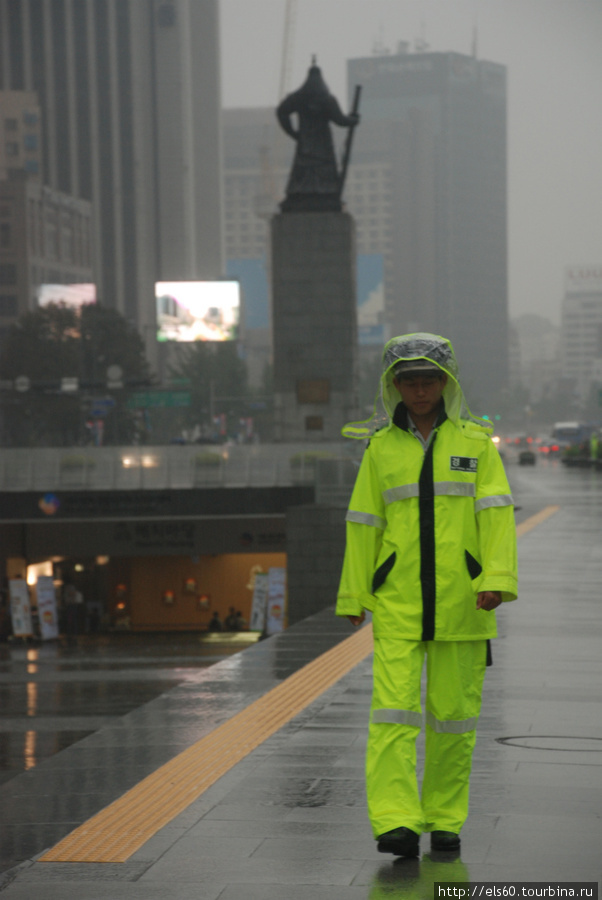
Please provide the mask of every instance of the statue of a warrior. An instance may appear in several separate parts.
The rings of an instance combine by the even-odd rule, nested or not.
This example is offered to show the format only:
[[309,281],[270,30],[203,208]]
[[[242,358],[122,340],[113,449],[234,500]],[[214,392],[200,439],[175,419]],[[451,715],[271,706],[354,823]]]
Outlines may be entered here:
[[[282,211],[329,211],[341,209],[341,196],[353,130],[358,123],[357,103],[359,99],[359,88],[356,95],[353,112],[348,116],[343,113],[335,97],[330,92],[314,59],[305,82],[300,88],[283,99],[275,112],[282,129],[296,141],[296,150],[286,190],[286,198],[281,205]],[[331,122],[350,129],[348,137],[342,171],[338,169],[330,126]],[[297,116],[297,127],[293,126],[292,115]]]

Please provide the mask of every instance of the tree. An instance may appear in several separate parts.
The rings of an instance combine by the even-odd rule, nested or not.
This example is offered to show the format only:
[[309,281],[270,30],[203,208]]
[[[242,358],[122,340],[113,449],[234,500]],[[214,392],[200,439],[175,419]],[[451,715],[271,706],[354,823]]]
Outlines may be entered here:
[[[0,356],[0,377],[6,381],[15,381],[24,375],[29,381],[29,390],[3,392],[2,399],[5,442],[17,446],[63,446],[83,444],[90,440],[86,423],[101,397],[107,411],[104,420],[104,443],[130,443],[135,434],[135,416],[126,406],[128,394],[135,385],[148,383],[150,375],[141,338],[133,326],[116,311],[97,304],[89,304],[76,309],[60,304],[50,304],[23,315],[10,329],[5,339]],[[107,372],[111,366],[121,369],[121,387],[107,388]],[[75,390],[66,393],[60,384],[64,378],[76,379]]]
[[227,434],[238,432],[238,419],[246,413],[246,402],[248,395],[246,363],[239,358],[235,342],[210,343],[199,341],[180,349],[180,359],[170,368],[170,374],[173,379],[184,381],[190,385],[191,405],[180,412],[180,427],[192,430],[198,427],[204,437],[215,432],[214,417],[225,415],[227,420]]

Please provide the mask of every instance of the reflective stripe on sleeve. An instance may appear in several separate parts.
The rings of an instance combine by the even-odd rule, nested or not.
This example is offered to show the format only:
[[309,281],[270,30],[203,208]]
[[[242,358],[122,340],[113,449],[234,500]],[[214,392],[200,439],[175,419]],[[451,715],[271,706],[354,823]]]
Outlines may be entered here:
[[383,492],[383,497],[385,504],[388,504],[398,500],[402,500],[419,496],[419,486],[417,482],[412,484],[402,485],[387,490]]
[[[473,482],[457,481],[446,481],[444,482],[435,482],[433,485],[434,494],[438,496],[456,496],[475,497],[475,486]],[[416,483],[393,487],[383,492],[383,497],[385,504],[388,504],[397,501],[419,496],[419,485]]]
[[426,712],[426,722],[432,730],[438,733],[463,734],[472,731],[476,728],[478,717],[474,717],[463,720],[450,720],[442,721],[438,719],[429,711]]
[[421,728],[423,718],[421,713],[407,710],[382,708],[373,710],[371,716],[371,722],[378,724],[401,724]]
[[483,497],[475,502],[475,513],[487,508],[511,506],[513,505],[513,500],[512,495],[492,495],[494,496]]
[[376,515],[352,510],[349,510],[344,519],[349,522],[366,525],[384,530],[386,526],[386,520]]

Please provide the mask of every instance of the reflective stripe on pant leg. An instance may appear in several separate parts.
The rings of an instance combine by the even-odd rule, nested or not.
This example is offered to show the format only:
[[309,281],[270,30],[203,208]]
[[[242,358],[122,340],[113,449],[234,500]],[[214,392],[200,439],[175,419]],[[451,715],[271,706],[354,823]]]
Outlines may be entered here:
[[416,738],[420,730],[422,719],[420,703],[420,677],[424,659],[425,645],[419,642],[393,640],[375,637],[373,670],[374,678],[370,726],[366,759],[366,774],[368,810],[375,838],[396,827],[404,826],[421,833],[423,818],[416,775]]
[[482,686],[486,662],[486,640],[457,642],[430,642],[427,646],[427,680],[425,766],[422,790],[422,802],[425,818],[425,831],[444,830],[459,833],[468,814],[469,782],[473,752],[476,739],[476,725],[480,711]]
[[419,729],[422,727],[422,713],[408,710],[379,708],[371,711],[371,722],[382,724],[399,724],[410,725]]

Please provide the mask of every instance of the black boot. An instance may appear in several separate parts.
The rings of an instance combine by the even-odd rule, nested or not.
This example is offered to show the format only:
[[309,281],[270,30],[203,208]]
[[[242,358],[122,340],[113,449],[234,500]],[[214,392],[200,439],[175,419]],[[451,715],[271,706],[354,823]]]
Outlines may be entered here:
[[417,857],[419,853],[419,834],[406,827],[399,827],[379,836],[378,841],[378,852],[391,853],[397,856],[412,857]]
[[431,832],[431,849],[439,851],[455,851],[459,849],[460,845],[460,836],[454,832],[438,830]]

